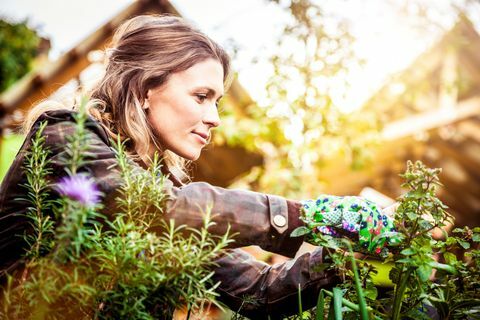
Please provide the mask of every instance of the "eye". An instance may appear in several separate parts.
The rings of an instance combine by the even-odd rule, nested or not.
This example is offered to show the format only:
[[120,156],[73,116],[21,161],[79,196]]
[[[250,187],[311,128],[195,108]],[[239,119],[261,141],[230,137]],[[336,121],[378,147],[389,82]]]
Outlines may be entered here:
[[196,94],[197,100],[200,102],[198,103],[203,103],[208,97],[207,98],[207,94]]

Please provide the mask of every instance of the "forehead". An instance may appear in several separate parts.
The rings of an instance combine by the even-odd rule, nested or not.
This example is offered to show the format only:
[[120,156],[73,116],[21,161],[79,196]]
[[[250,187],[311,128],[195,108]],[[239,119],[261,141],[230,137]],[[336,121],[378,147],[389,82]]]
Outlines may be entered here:
[[175,82],[180,82],[185,85],[193,87],[207,87],[212,89],[220,95],[224,95],[223,94],[224,87],[223,82],[224,73],[222,65],[217,60],[211,59],[206,60],[202,61],[195,64],[191,67],[183,71],[172,74],[170,79],[172,83],[170,84],[175,84]]

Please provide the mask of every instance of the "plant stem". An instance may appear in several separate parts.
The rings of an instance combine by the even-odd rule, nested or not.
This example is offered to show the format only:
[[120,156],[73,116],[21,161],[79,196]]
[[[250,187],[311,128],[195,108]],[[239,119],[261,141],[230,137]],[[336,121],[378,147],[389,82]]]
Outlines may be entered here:
[[349,250],[349,256],[351,267],[354,277],[355,286],[355,290],[357,294],[358,306],[358,311],[356,311],[360,313],[360,320],[370,320],[369,312],[369,308],[367,306],[364,293],[362,287],[356,263],[354,256],[352,247],[349,241],[345,239],[342,239]]
[[393,308],[392,315],[392,320],[396,320],[400,319],[400,313],[403,300],[403,298],[407,285],[407,283],[410,277],[412,270],[413,269],[409,268],[408,269],[401,273],[398,285],[395,289]]
[[347,247],[348,245],[350,255],[349,256],[351,263],[352,270],[354,275],[354,279],[358,300],[360,311],[360,319],[363,320],[369,320],[369,319],[366,302],[362,287],[360,281],[359,273],[358,272],[356,263],[351,245],[348,241],[346,241]]
[[299,312],[299,316],[301,320],[303,316],[303,311],[301,297],[301,287],[299,283],[298,286],[298,298]]
[[[344,298],[342,298],[342,304],[348,308],[352,310],[360,313],[360,307],[356,304]],[[333,293],[329,291],[325,290],[322,291],[328,296],[333,298]],[[382,319],[374,315],[374,319],[376,320],[380,320]],[[372,311],[372,310],[369,306],[367,310]]]

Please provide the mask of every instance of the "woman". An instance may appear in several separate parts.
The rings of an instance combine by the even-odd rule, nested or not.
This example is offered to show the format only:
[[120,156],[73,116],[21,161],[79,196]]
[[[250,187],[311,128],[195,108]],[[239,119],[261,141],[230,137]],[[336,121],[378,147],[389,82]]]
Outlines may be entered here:
[[[293,257],[303,241],[302,237],[290,238],[291,231],[304,224],[300,218],[302,205],[311,219],[328,223],[348,233],[359,232],[352,225],[362,222],[357,210],[348,217],[353,216],[352,224],[345,224],[341,211],[345,208],[341,200],[326,196],[314,202],[300,202],[248,191],[222,189],[205,183],[186,183],[185,165],[189,161],[197,160],[210,138],[211,130],[220,125],[217,105],[224,93],[230,74],[230,60],[222,48],[179,18],[163,16],[138,16],[124,23],[115,34],[112,47],[107,53],[106,74],[91,95],[88,111],[91,118],[86,123],[93,158],[83,168],[94,176],[103,194],[106,214],[115,212],[113,204],[119,184],[119,173],[115,166],[116,160],[109,141],[119,136],[126,144],[130,157],[142,168],[149,167],[155,151],[162,155],[165,172],[170,177],[164,191],[170,196],[163,214],[166,219],[174,218],[176,225],[184,224],[199,229],[203,223],[201,212],[211,205],[217,224],[211,232],[224,235],[229,224],[236,235],[234,246],[258,245],[266,250]],[[313,307],[320,288],[331,286],[339,281],[335,271],[316,272],[311,268],[323,260],[322,248],[285,263],[273,266],[257,261],[243,251],[234,248],[230,255],[219,258],[214,280],[222,282],[217,290],[221,300],[234,310],[241,308],[241,314],[257,318],[275,317],[298,312],[297,300],[298,288],[302,290],[303,308]],[[0,254],[2,258],[1,273],[11,272],[22,265],[21,256],[25,249],[25,243],[13,234],[23,234],[28,227],[24,217],[25,204],[17,200],[24,192],[21,186],[26,179],[22,167],[24,151],[30,147],[29,142],[43,120],[48,122],[43,133],[46,138],[46,144],[52,151],[51,158],[56,181],[67,173],[57,160],[68,135],[74,132],[73,111],[47,103],[37,106],[30,114],[26,125],[28,132],[26,141],[2,184],[0,192]],[[367,209],[371,204],[361,199],[350,197],[347,204]],[[324,216],[314,215],[317,211],[327,212]]]

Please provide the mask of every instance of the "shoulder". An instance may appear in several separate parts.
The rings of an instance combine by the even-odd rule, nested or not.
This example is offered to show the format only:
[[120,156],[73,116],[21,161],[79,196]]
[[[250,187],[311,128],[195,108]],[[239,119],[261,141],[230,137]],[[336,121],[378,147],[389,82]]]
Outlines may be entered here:
[[[73,133],[75,127],[77,111],[65,109],[53,110],[42,113],[35,122],[30,133],[36,132],[42,123],[47,122],[45,130],[45,134],[48,134],[49,138],[55,140],[62,140],[64,136]],[[100,123],[89,116],[85,124],[85,128],[101,140],[107,145],[110,145],[108,134]]]

